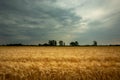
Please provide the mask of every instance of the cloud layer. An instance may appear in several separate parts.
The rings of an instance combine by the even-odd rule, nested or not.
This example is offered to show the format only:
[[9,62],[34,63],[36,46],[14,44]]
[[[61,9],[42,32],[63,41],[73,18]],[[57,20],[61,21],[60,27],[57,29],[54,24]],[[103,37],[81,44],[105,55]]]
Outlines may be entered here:
[[119,24],[120,18],[120,10],[119,5],[120,1],[118,0],[68,0],[18,0],[13,0],[9,1],[5,0],[1,0],[0,3],[0,44],[13,43],[35,44],[46,42],[49,40],[53,39],[58,40],[64,40],[67,44],[71,41],[77,40],[82,44],[90,44],[92,40],[97,40],[100,44],[105,43],[103,44],[107,44],[114,43],[112,44],[120,43],[120,32],[119,34],[120,26],[120,22]]

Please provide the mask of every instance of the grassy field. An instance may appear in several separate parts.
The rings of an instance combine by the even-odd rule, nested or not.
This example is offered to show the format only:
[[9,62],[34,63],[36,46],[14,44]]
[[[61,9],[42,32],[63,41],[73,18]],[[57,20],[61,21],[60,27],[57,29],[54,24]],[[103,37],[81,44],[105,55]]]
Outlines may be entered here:
[[0,80],[120,80],[120,47],[26,47],[22,46],[24,47],[0,47]]

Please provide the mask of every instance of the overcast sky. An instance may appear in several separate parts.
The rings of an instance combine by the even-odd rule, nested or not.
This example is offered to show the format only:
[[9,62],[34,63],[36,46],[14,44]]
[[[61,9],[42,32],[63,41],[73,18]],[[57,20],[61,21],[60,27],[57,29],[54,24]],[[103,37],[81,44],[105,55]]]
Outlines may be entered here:
[[92,44],[93,39],[94,40],[98,41],[99,44],[116,44],[120,43],[120,0],[0,0],[0,44],[16,43],[31,44],[36,44],[41,43],[48,42],[48,40],[58,40],[56,41],[62,40],[68,43],[72,41],[76,41],[76,40],[81,44]]

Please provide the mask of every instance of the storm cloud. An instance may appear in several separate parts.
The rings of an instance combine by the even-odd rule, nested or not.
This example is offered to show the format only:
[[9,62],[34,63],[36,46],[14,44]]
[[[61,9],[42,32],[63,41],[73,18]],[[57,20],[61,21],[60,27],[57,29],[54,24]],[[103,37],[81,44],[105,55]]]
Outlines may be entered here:
[[68,43],[75,40],[79,41],[80,44],[92,44],[90,43],[94,40],[98,40],[99,44],[105,43],[103,44],[116,44],[120,43],[120,32],[119,34],[120,28],[120,22],[119,24],[120,18],[120,10],[119,5],[120,1],[118,0],[67,0],[9,0],[1,0],[0,3],[0,44],[15,43],[31,44],[35,44],[47,42],[47,41],[52,39],[57,40],[62,40]]

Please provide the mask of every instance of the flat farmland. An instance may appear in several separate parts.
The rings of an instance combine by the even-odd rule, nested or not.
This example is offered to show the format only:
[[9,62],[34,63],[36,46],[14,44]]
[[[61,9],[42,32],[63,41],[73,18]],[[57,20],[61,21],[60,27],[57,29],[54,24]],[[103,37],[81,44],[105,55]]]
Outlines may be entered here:
[[13,47],[1,46],[0,49],[0,80],[120,80],[120,47],[35,47],[29,46]]

